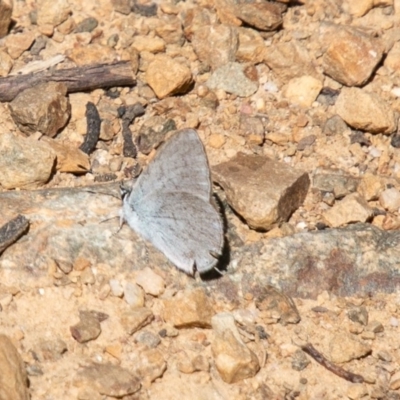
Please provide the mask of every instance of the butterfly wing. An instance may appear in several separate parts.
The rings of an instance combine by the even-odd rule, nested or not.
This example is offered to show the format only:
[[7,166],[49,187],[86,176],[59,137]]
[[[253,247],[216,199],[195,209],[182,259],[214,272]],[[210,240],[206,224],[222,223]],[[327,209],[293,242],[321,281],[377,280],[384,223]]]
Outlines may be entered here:
[[207,201],[211,199],[211,180],[208,162],[204,147],[196,131],[192,129],[185,129],[179,131],[160,147],[155,157],[139,177],[134,184],[131,195],[139,202],[144,201],[155,193],[161,196],[166,192],[188,192]]
[[[223,227],[221,217],[217,210],[211,205],[209,201],[187,192],[162,192],[160,196],[157,192],[146,197],[146,201],[137,203],[132,212],[126,219],[129,225],[138,233],[153,244],[156,248],[162,252],[180,269],[189,274],[193,275],[194,267],[201,273],[211,270],[217,262],[217,257],[222,253],[223,241]],[[124,204],[124,207],[129,207],[129,204]]]

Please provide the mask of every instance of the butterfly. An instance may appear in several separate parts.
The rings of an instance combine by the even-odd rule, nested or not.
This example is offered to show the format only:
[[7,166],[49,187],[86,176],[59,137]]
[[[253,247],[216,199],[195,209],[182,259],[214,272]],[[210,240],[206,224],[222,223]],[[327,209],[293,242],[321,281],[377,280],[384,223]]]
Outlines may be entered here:
[[134,183],[131,189],[121,187],[121,193],[123,201],[122,213],[121,217],[131,228],[164,254],[176,267],[190,275],[194,275],[196,270],[201,274],[214,269],[222,252],[224,241],[223,225],[220,213],[212,204],[212,186],[211,175],[206,152],[197,132],[192,129],[184,129],[177,132],[162,145],[154,158]]

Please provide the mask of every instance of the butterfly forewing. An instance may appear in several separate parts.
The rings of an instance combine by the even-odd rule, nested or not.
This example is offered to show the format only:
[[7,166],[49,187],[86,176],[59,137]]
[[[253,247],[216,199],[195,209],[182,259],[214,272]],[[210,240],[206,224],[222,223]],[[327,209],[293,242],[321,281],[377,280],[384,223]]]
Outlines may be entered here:
[[139,177],[134,185],[131,196],[140,201],[145,201],[144,197],[149,196],[154,193],[159,193],[175,191],[188,191],[208,201],[211,195],[211,181],[207,157],[202,143],[196,131],[191,129],[185,129],[179,131],[160,147],[155,157],[150,163],[147,168]]

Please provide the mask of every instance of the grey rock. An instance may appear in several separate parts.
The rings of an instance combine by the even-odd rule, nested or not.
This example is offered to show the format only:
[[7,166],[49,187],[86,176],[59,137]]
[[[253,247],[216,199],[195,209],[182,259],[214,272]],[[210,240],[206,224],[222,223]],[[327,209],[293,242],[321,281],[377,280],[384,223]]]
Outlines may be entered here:
[[360,324],[365,326],[368,325],[368,312],[365,306],[360,306],[362,307],[355,307],[351,308],[348,312],[348,315],[349,319]]
[[258,88],[258,83],[248,78],[245,74],[243,65],[235,62],[230,62],[215,70],[211,77],[207,82],[207,86],[211,89],[221,89],[228,93],[234,94],[241,97],[246,97],[250,96],[256,92]]
[[319,189],[323,192],[330,192],[334,193],[336,199],[339,199],[349,194],[356,192],[358,186],[360,182],[359,178],[347,175],[342,171],[338,170],[334,171],[334,170],[325,171],[321,170],[316,170],[313,176],[313,188]]
[[397,292],[400,286],[400,279],[398,275],[398,264],[400,260],[400,231],[383,231],[369,224],[356,224],[340,229],[329,229],[321,231],[299,233],[288,237],[271,239],[264,245],[253,245],[241,250],[241,256],[232,254],[232,258],[237,258],[237,273],[241,275],[242,289],[243,293],[251,293],[255,296],[259,288],[270,284],[280,287],[283,292],[291,297],[315,298],[325,290],[338,296],[366,295],[378,292],[392,293]]

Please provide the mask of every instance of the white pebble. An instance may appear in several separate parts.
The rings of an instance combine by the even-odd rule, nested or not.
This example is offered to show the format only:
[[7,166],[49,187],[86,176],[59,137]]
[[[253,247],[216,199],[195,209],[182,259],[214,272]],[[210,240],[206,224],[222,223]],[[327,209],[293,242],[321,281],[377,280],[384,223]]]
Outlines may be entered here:
[[390,320],[390,325],[394,327],[398,327],[399,323],[398,319],[394,317],[391,317]]
[[148,267],[146,267],[137,274],[136,279],[136,283],[143,288],[146,294],[149,294],[153,296],[158,296],[164,293],[165,287],[165,283],[163,278]]
[[111,279],[109,282],[111,293],[116,297],[122,297],[122,296],[124,293],[124,289],[122,285],[119,281],[115,279]]
[[372,145],[369,149],[369,153],[371,156],[371,157],[375,158],[379,158],[381,156],[382,152],[382,151],[377,148],[373,146]]
[[126,282],[125,284],[124,291],[124,298],[127,304],[128,304],[134,307],[143,307],[144,305],[144,293],[142,289],[137,285],[134,283],[130,282]]

